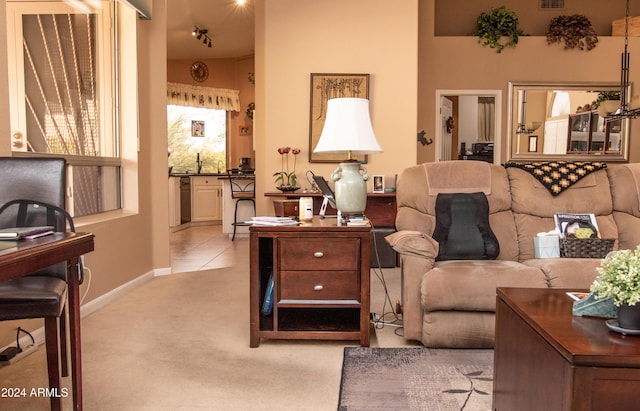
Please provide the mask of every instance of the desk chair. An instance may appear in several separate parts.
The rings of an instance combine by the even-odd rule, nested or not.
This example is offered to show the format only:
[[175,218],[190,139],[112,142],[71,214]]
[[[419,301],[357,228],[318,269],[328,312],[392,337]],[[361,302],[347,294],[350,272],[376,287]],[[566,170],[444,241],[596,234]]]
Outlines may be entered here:
[[[0,158],[0,168],[4,177],[0,180],[0,227],[21,227],[52,225],[58,233],[66,231],[68,223],[70,231],[75,231],[72,218],[65,210],[66,165],[64,159],[46,158]],[[49,388],[60,388],[60,361],[62,365],[62,377],[68,376],[66,317],[67,287],[67,263],[60,263],[18,279],[0,284],[0,321],[39,318],[44,319]],[[51,409],[56,410],[61,408],[60,398],[51,397]]]
[[227,173],[230,185],[231,197],[235,202],[232,242],[235,238],[237,225],[247,225],[243,222],[237,223],[238,203],[242,201],[251,201],[253,204],[254,215],[256,214],[255,195],[255,181],[249,181],[245,180],[241,184],[238,180],[238,176],[234,176],[228,171]]

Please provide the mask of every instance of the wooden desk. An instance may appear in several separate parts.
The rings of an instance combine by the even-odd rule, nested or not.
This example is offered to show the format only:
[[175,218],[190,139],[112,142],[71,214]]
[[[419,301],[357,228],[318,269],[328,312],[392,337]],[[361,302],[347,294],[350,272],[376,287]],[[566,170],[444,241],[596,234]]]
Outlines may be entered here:
[[573,300],[566,295],[567,290],[549,289],[497,288],[496,337],[494,360],[493,411],[516,410],[637,410],[640,387],[640,339],[609,331],[603,318],[571,316]]
[[[21,277],[54,264],[65,261],[69,261],[69,271],[68,288],[71,356],[72,374],[72,386],[74,410],[82,410],[81,342],[80,331],[80,297],[77,264],[80,256],[94,250],[93,234],[71,233],[57,233],[52,235],[31,240],[14,241],[15,247],[7,248],[0,251],[0,282],[4,282]],[[60,409],[60,398],[51,398],[52,409]]]
[[[395,227],[395,220],[397,208],[396,203],[396,192],[390,193],[367,193],[367,204],[364,213],[372,223],[374,227]],[[291,199],[298,199],[301,197],[312,197],[314,204],[314,215],[318,215],[323,199],[322,193],[313,193],[295,192],[291,193],[275,192],[269,192],[264,194],[267,197],[277,197]],[[326,215],[336,215],[336,210],[327,206]]]

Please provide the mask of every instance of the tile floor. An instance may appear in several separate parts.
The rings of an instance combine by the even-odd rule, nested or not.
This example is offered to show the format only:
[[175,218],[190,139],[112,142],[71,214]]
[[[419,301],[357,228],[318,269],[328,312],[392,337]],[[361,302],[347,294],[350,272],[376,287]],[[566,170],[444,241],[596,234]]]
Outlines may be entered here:
[[227,267],[231,266],[237,259],[248,260],[249,256],[249,240],[247,236],[237,236],[232,242],[228,234],[222,233],[222,225],[207,225],[205,226],[195,226],[171,233],[170,238],[170,244],[172,273],[206,270],[207,269]]

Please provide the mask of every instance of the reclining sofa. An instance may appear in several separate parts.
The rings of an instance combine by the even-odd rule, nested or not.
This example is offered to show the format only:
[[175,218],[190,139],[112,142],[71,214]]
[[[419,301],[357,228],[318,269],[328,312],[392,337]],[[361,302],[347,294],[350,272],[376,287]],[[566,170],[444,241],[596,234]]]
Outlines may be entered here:
[[[554,212],[595,214],[601,238],[615,238],[614,249],[634,249],[640,242],[640,164],[608,165],[603,164],[587,173],[576,170],[578,181],[549,183],[533,172],[522,167],[508,167],[481,162],[461,160],[418,165],[405,169],[398,177],[396,198],[397,202],[396,232],[385,238],[400,256],[402,281],[402,307],[405,338],[418,341],[428,347],[471,348],[492,348],[494,343],[496,287],[539,287],[578,289],[588,289],[597,275],[596,269],[600,264],[600,258],[534,258],[534,236],[554,229]],[[488,203],[488,222],[499,244],[499,253],[495,259],[436,261],[440,246],[432,237],[436,223],[436,200],[439,193],[473,193],[484,192]]]

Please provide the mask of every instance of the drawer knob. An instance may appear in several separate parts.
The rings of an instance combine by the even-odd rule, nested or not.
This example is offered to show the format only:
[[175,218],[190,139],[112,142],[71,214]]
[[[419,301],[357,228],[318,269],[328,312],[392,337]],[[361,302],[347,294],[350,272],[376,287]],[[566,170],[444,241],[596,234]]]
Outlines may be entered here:
[[323,289],[323,285],[315,285],[314,287],[314,291],[322,291]]
[[322,258],[324,254],[322,253],[324,252],[318,251],[316,252],[314,252],[314,257],[318,258]]

